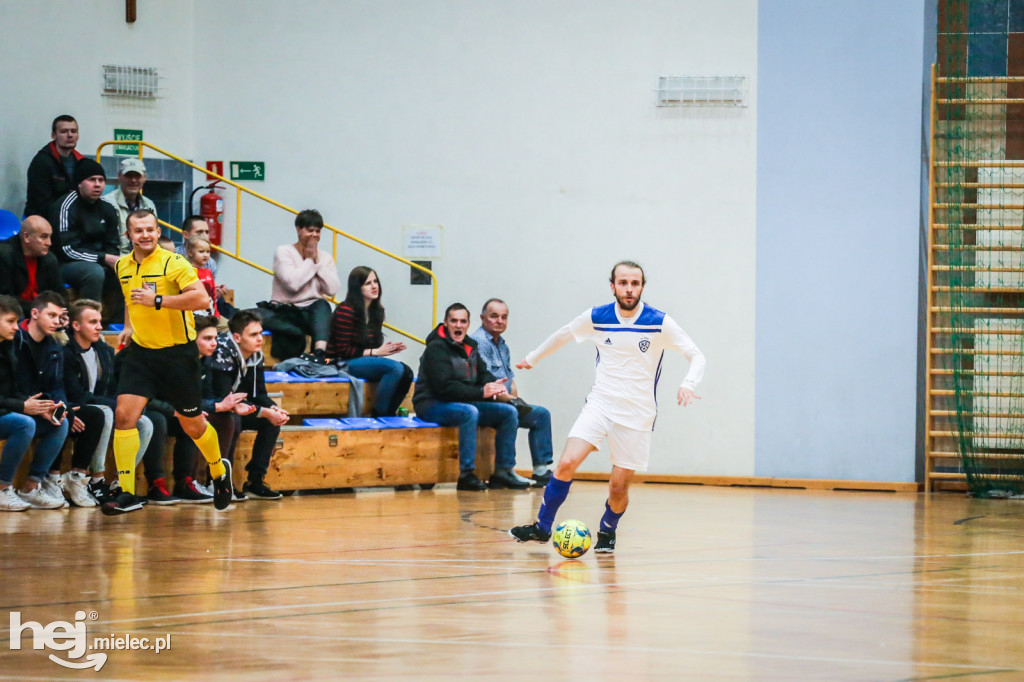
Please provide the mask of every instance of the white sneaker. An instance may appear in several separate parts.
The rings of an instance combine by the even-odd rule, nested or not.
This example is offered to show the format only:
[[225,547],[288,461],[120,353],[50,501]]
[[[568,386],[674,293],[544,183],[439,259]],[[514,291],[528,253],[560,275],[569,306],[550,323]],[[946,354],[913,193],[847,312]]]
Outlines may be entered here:
[[63,480],[60,474],[56,474],[51,472],[44,476],[41,486],[46,494],[55,498],[64,498],[64,493]]
[[204,486],[197,482],[196,485],[203,493],[212,497],[214,492],[213,484],[212,479]]
[[20,498],[12,485],[0,490],[0,510],[7,511],[24,511],[32,507],[31,505]]
[[61,476],[63,489],[74,505],[80,507],[92,507],[97,506],[97,500],[89,493],[88,488],[89,477],[85,474],[79,472],[69,471]]
[[58,499],[47,494],[42,485],[40,486],[31,491],[18,493],[19,497],[33,508],[40,509],[60,509],[68,504],[62,497]]

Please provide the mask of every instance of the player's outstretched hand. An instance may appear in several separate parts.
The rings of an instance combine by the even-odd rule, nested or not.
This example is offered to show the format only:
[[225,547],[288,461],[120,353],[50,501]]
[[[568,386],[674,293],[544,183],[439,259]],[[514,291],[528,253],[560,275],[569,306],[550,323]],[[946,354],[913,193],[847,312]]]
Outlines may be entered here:
[[677,396],[678,404],[685,407],[691,404],[696,400],[700,400],[702,398],[696,395],[692,389],[681,387],[678,391]]
[[514,366],[518,369],[527,370],[532,369],[532,366],[524,359],[518,363]]

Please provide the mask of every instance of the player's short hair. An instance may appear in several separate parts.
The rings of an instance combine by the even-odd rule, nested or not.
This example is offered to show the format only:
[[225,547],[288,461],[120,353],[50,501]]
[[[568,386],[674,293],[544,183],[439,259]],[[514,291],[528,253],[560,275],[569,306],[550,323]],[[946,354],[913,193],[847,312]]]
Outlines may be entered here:
[[296,228],[313,227],[323,228],[324,224],[322,216],[318,210],[312,209],[307,209],[297,213],[294,224]]
[[56,134],[57,124],[61,122],[77,123],[76,118],[66,114],[57,116],[52,122],[51,127],[51,133]]
[[59,293],[52,291],[43,291],[38,294],[36,298],[32,302],[31,309],[43,311],[48,305],[54,305],[62,309],[66,307],[66,299]]
[[19,319],[22,315],[22,309],[18,300],[12,296],[6,295],[0,295],[0,315],[15,314]]
[[193,229],[192,224],[196,222],[208,224],[206,220],[202,216],[198,215],[192,215],[184,219],[181,228],[183,233],[190,233]]
[[451,312],[459,310],[465,310],[468,316],[469,312],[467,307],[463,303],[457,302],[453,303],[446,308],[444,315],[444,319],[447,320]]
[[102,314],[102,304],[97,301],[89,299],[78,299],[71,304],[69,308],[69,318],[72,323],[80,320],[85,310],[90,309]]
[[195,331],[197,336],[207,328],[216,328],[218,323],[217,318],[206,315],[194,315],[194,321]]
[[128,230],[131,226],[132,220],[149,216],[156,218],[156,214],[152,209],[142,208],[129,213],[125,220],[125,229]]
[[240,310],[230,319],[228,324],[229,330],[232,334],[243,334],[246,328],[254,322],[262,325],[262,317],[252,310]]
[[503,305],[507,305],[501,298],[492,297],[485,302],[481,310],[481,315],[486,315],[488,307],[491,303],[499,303]]
[[614,284],[616,271],[618,267],[622,266],[639,269],[642,274],[642,284],[646,285],[646,279],[644,271],[641,265],[633,261],[627,260],[623,260],[615,264],[612,268],[609,281]]

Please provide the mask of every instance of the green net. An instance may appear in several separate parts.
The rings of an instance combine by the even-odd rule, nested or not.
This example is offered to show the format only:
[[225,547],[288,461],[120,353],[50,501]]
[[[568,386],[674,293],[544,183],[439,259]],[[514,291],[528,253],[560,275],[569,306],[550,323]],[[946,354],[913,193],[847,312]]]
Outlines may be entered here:
[[1005,77],[968,77],[968,55],[971,44],[968,0],[940,0],[937,101],[934,137],[934,243],[932,251],[932,395],[945,396],[945,405],[932,401],[934,435],[956,451],[971,494],[981,497],[1012,497],[1024,495],[1024,314],[1024,137],[1016,122],[1024,122],[1024,84]]

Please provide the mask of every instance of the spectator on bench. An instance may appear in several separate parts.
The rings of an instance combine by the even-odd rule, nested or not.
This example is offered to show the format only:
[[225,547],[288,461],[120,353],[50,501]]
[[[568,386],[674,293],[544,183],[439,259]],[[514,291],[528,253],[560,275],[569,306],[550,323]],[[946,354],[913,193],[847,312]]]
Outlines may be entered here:
[[[30,318],[22,322],[13,340],[15,364],[15,387],[19,395],[46,401],[47,411],[33,413],[35,435],[41,439],[30,470],[31,484],[27,484],[27,491],[42,490],[41,494],[23,495],[23,499],[40,508],[61,508],[67,506],[59,480],[48,478],[47,474],[58,457],[68,434],[73,413],[67,412],[58,420],[53,420],[54,410],[66,405],[63,381],[63,354],[61,346],[53,336],[59,327],[65,304],[62,296],[55,292],[42,292],[33,303]],[[34,482],[41,484],[36,489]]]
[[348,277],[348,289],[346,298],[334,311],[327,351],[328,357],[345,361],[347,373],[365,380],[378,382],[372,413],[372,417],[393,416],[409,391],[413,378],[413,372],[407,365],[386,357],[407,349],[402,342],[384,342],[382,330],[386,312],[381,304],[382,288],[376,273],[370,267],[358,266],[351,271]]
[[210,310],[202,314],[217,318],[221,318],[217,306],[217,286],[212,272],[207,266],[211,259],[211,243],[207,238],[200,236],[192,236],[186,244],[186,257],[190,264],[195,268],[197,276],[211,298]]
[[249,477],[242,490],[242,495],[267,500],[278,500],[282,495],[267,486],[264,480],[282,426],[287,423],[290,415],[278,406],[267,394],[264,378],[262,325],[259,317],[253,312],[244,310],[236,313],[229,323],[229,333],[219,334],[215,353],[205,361],[208,365],[204,386],[204,400],[217,402],[216,412],[210,414],[210,420],[217,432],[223,456],[232,461],[241,431],[255,431],[256,435],[251,458],[246,467]]
[[106,182],[103,168],[99,163],[87,158],[79,162],[75,172],[76,188],[53,203],[50,210],[50,221],[56,231],[57,253],[63,279],[77,291],[79,298],[102,301],[104,290],[110,294],[109,304],[116,306],[117,310],[109,311],[115,319],[122,319],[124,302],[116,272],[117,261],[120,257],[119,244],[119,222],[117,212],[112,205],[101,199]]
[[154,202],[142,194],[143,187],[146,181],[146,168],[142,160],[138,158],[125,158],[119,164],[118,177],[119,184],[117,189],[103,196],[103,200],[112,205],[117,213],[119,222],[118,232],[119,236],[119,252],[123,255],[132,251],[132,246],[128,239],[126,229],[126,219],[129,214],[140,209],[147,209],[157,214]]
[[19,493],[13,486],[14,476],[36,433],[37,419],[49,421],[55,407],[54,401],[39,395],[27,396],[18,390],[16,381],[17,365],[13,340],[18,330],[18,323],[21,307],[18,301],[10,296],[0,295],[0,439],[6,440],[0,458],[0,511],[22,511],[32,508],[64,508],[64,500],[51,497],[42,488],[41,483],[52,462],[58,457],[67,434],[67,421],[59,427],[46,428],[36,447],[28,479]]
[[51,251],[52,227],[44,217],[34,215],[23,219],[19,233],[0,243],[0,295],[7,295],[19,299],[24,317],[29,317],[32,302],[41,291],[63,292],[65,288],[57,258]]
[[[61,477],[64,492],[76,506],[89,507],[101,504],[115,497],[118,491],[107,483],[104,475],[108,448],[112,434],[116,404],[116,388],[115,355],[112,347],[102,340],[101,306],[99,302],[80,298],[69,307],[71,334],[63,350],[65,392],[70,406],[77,409],[71,435],[76,440],[70,470]],[[153,425],[148,417],[142,416],[137,427],[140,433],[140,449],[136,459],[141,459],[153,435]],[[76,431],[75,427],[80,421],[84,427]]]
[[332,311],[326,298],[333,297],[341,288],[334,260],[330,254],[318,248],[323,222],[321,214],[315,210],[304,210],[297,215],[295,221],[297,240],[294,244],[282,245],[276,249],[273,264],[274,276],[271,300],[276,303],[275,316],[282,314],[282,306],[288,306],[288,320],[311,337],[312,359],[320,363],[326,363],[326,351],[330,330]]
[[[499,379],[507,379],[506,387],[511,396],[518,397],[518,393],[509,348],[502,335],[506,331],[509,311],[507,305],[500,299],[492,298],[485,303],[481,313],[481,326],[471,335],[477,342],[479,351],[492,375]],[[553,461],[553,454],[550,412],[545,407],[530,404],[528,413],[519,415],[519,427],[528,429],[528,439],[533,467],[532,479],[536,488],[546,486],[551,477],[550,465]]]
[[427,346],[421,358],[413,399],[417,415],[425,420],[445,426],[458,426],[460,471],[457,486],[459,490],[481,491],[488,487],[475,474],[477,426],[494,426],[497,430],[495,441],[495,470],[489,481],[490,488],[505,488],[522,489],[530,487],[530,481],[515,474],[515,443],[518,424],[517,409],[508,403],[509,396],[504,379],[498,380],[489,372],[477,349],[476,341],[467,335],[470,314],[463,304],[455,303],[446,308],[444,320],[427,338]]
[[173,241],[170,237],[162,236],[158,240],[158,246],[168,251],[177,252]]
[[29,166],[27,173],[27,198],[24,212],[25,216],[38,215],[45,218],[53,201],[65,194],[74,187],[73,180],[77,164],[85,157],[76,150],[79,135],[78,124],[71,115],[60,115],[54,119],[51,125],[51,142],[38,151]]

